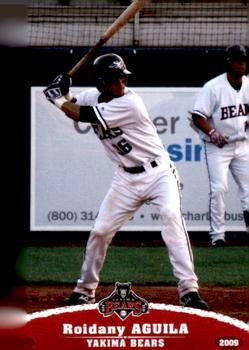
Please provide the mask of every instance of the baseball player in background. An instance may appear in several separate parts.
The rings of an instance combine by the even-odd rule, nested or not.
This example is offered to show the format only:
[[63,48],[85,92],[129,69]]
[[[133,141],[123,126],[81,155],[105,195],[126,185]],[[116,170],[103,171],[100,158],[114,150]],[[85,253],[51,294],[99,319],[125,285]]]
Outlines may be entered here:
[[46,98],[53,103],[64,112],[66,116],[78,122],[91,123],[95,133],[103,145],[108,156],[116,165],[116,171],[110,187],[101,205],[98,216],[90,233],[81,270],[81,274],[71,295],[64,300],[64,305],[95,303],[95,291],[99,282],[99,275],[104,262],[107,250],[115,234],[134,214],[146,201],[150,200],[157,206],[162,219],[162,237],[167,246],[173,273],[177,280],[180,303],[185,306],[208,310],[208,305],[199,295],[197,277],[194,271],[192,252],[184,221],[181,212],[180,184],[177,172],[159,137],[142,100],[132,89],[127,88],[128,77],[130,73],[121,57],[115,54],[106,54],[99,57],[94,61],[93,66],[96,78],[96,88],[87,89],[74,98],[70,91],[71,80],[68,75],[61,74],[44,91]]
[[228,189],[228,171],[230,170],[239,190],[239,196],[242,207],[247,231],[249,232],[249,79],[245,76],[247,61],[247,56],[246,49],[242,46],[238,45],[234,45],[227,48],[225,53],[226,67],[226,72],[212,79],[205,84],[201,90],[194,105],[194,110],[192,115],[194,123],[200,130],[200,135],[203,141],[209,180],[210,184],[210,236],[212,245],[216,247],[225,245],[225,194]]

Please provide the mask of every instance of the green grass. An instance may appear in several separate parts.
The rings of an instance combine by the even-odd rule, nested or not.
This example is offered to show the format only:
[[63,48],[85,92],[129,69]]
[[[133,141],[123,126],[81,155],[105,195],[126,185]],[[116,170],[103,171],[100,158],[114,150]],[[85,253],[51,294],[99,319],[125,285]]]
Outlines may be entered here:
[[[175,285],[176,282],[173,276],[167,253],[166,247],[122,247],[110,246],[101,275],[101,283],[113,283],[117,281],[130,281],[134,284],[160,284]],[[17,272],[23,279],[29,283],[37,282],[52,283],[75,283],[76,279],[78,278],[84,251],[81,247],[27,247],[21,253],[17,262]],[[195,262],[195,269],[199,279],[200,284],[216,285],[245,286],[249,285],[249,247],[230,247],[214,249],[214,248],[193,247],[194,258]]]

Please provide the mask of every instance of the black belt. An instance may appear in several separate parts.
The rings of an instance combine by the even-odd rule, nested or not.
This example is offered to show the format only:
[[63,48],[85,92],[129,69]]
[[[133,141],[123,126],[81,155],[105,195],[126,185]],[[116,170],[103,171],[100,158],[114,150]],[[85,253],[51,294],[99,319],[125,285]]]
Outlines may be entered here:
[[[131,167],[127,168],[128,167],[123,167],[124,170],[129,173],[134,174],[138,174],[144,172],[145,170],[144,166],[140,165],[142,166]],[[155,160],[151,162],[150,163],[151,167],[153,168],[158,166],[157,162]]]

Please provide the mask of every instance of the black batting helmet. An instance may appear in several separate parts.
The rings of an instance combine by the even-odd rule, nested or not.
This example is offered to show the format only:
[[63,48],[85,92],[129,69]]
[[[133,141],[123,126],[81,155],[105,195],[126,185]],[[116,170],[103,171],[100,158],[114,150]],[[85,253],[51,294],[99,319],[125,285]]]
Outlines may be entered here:
[[110,84],[118,78],[120,77],[124,77],[132,73],[127,69],[125,64],[123,60],[119,55],[112,53],[109,54],[105,54],[96,58],[93,64],[96,80],[96,86],[100,92],[101,91],[102,91],[104,86],[108,84]]
[[225,55],[225,59],[227,63],[237,62],[238,61],[243,60],[247,60],[247,53],[245,47],[241,45],[232,45],[234,46],[229,46],[226,50]]

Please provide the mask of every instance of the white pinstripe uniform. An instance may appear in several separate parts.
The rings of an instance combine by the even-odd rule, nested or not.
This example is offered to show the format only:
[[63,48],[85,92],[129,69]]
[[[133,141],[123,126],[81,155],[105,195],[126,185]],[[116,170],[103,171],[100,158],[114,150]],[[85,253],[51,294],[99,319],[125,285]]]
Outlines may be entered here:
[[210,184],[210,234],[212,242],[220,239],[225,240],[225,221],[224,217],[225,211],[225,194],[228,189],[227,178],[229,169],[238,187],[243,211],[249,211],[249,132],[246,128],[246,122],[249,122],[249,117],[246,110],[246,105],[249,104],[249,79],[245,76],[242,77],[242,87],[237,91],[232,87],[227,78],[227,73],[223,73],[205,84],[198,96],[195,104],[193,113],[208,119],[210,127],[214,128],[221,134],[228,137],[228,143],[223,148],[219,148],[210,142],[210,137],[200,131],[201,137],[204,143],[204,150],[206,157],[208,173]]
[[[80,277],[74,292],[82,292],[86,288],[95,290],[99,282],[99,275],[103,265],[107,249],[114,235],[134,214],[147,200],[151,200],[156,206],[161,215],[162,223],[162,236],[168,248],[169,256],[173,271],[178,283],[178,290],[180,298],[189,292],[198,290],[197,278],[193,268],[192,252],[181,211],[181,202],[178,176],[175,168],[163,146],[161,141],[141,99],[133,90],[126,88],[123,96],[113,99],[109,102],[98,103],[99,91],[95,88],[82,92],[77,98],[77,104],[84,106],[94,106],[94,110],[100,124],[93,125],[94,131],[102,143],[108,156],[117,166],[111,186],[102,203],[95,223],[90,235],[87,245]],[[133,173],[134,167],[145,170],[139,173]]]

